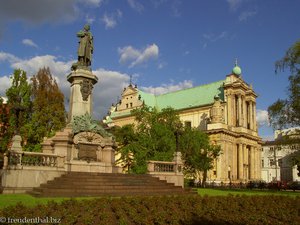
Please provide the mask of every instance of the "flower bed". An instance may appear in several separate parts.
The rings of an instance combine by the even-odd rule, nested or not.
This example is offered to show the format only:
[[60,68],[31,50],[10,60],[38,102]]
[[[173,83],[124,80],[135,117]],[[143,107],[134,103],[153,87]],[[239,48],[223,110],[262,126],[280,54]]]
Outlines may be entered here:
[[281,196],[236,196],[230,195],[225,197],[192,196],[144,197],[102,198],[87,200],[68,200],[61,203],[50,202],[46,205],[38,205],[35,207],[26,207],[21,204],[4,208],[0,210],[0,218],[32,218],[34,217],[43,218],[47,217],[60,220],[61,224],[106,224],[175,224],[215,224],[219,225],[224,224],[257,224],[280,224],[287,225],[300,224],[299,209],[300,211],[300,197],[293,198]]

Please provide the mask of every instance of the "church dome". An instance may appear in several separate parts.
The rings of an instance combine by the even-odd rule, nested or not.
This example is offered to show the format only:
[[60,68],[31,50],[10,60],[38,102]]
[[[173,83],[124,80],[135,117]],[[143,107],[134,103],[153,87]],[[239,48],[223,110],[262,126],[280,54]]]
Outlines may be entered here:
[[239,76],[240,74],[241,76],[241,71],[242,73],[241,68],[237,65],[237,61],[236,59],[235,66],[232,70],[232,73]]

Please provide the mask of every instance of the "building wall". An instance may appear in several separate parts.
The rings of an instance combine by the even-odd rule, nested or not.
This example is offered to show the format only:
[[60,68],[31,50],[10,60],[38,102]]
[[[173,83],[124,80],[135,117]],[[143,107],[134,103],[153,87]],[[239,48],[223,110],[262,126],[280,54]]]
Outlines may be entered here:
[[300,177],[297,175],[298,171],[297,170],[297,166],[293,165],[293,158],[296,154],[300,154],[300,144],[282,145],[276,144],[276,142],[272,142],[264,144],[262,150],[261,154],[262,176],[262,180],[267,182],[278,181],[283,181],[287,182],[292,181],[300,181]]
[[[256,100],[257,96],[250,85],[244,82],[240,76],[233,74],[227,76],[223,86],[224,90],[224,101],[217,97],[212,96],[210,104],[189,107],[182,109],[177,109],[182,122],[205,132],[209,135],[211,142],[221,146],[222,150],[222,154],[216,161],[213,169],[208,174],[208,181],[223,182],[246,182],[249,180],[257,180],[261,179],[261,139],[258,135],[256,121]],[[129,123],[134,123],[134,118],[130,116],[130,111],[134,108],[142,106],[143,104],[147,105],[147,101],[143,101],[140,97],[137,89],[131,85],[124,89],[121,101],[114,107],[111,110],[112,125],[122,126]],[[172,108],[172,103],[169,104]]]

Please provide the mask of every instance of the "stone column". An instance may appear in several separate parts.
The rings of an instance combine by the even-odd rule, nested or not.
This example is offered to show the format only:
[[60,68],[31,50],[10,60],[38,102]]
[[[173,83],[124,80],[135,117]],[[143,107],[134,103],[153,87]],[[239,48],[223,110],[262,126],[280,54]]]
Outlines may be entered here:
[[244,95],[243,102],[243,127],[247,128],[247,107],[245,97]]
[[237,180],[238,178],[238,149],[236,144],[232,144],[231,142],[230,146],[231,144],[232,152],[232,170],[233,180]]
[[236,112],[236,96],[234,95],[230,96],[232,97],[232,104],[231,109],[232,110],[231,113],[230,117],[231,115],[232,126],[236,126],[236,121],[237,117]]
[[256,116],[256,104],[254,101],[253,106],[253,130],[256,131],[257,131],[257,127]]
[[239,123],[238,121],[238,126],[242,126],[242,109],[241,111],[242,107],[241,95],[238,95],[238,119]]
[[250,179],[253,179],[251,180],[255,179],[255,153],[254,149],[255,150],[253,146],[250,146]]
[[96,75],[92,74],[92,72],[88,70],[80,69],[73,71],[68,75],[67,79],[71,84],[71,88],[70,103],[69,110],[68,123],[72,122],[73,117],[83,115],[87,112],[90,116],[92,112],[92,93],[93,85],[97,84],[98,79]]
[[252,131],[253,127],[253,108],[252,101],[249,101],[249,118],[250,128]]
[[227,110],[227,116],[226,114],[227,121],[226,121],[228,125],[232,125],[232,116],[231,112],[232,110],[232,96],[228,94],[227,97],[227,108],[226,106]]
[[243,147],[241,143],[239,144],[238,145],[238,178],[241,182],[243,180],[244,176],[243,171],[244,173],[243,163],[244,165],[243,158]]
[[256,159],[255,157],[256,163],[256,171],[255,171],[256,173],[255,178],[257,179],[261,179],[261,153],[260,148],[257,148],[257,146],[254,150],[256,155]]

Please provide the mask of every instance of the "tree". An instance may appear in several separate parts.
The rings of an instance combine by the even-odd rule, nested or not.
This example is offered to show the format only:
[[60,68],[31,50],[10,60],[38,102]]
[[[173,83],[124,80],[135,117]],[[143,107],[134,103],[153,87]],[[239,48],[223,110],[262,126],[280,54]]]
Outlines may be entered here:
[[121,164],[124,170],[126,170],[130,173],[132,169],[134,162],[133,154],[134,150],[133,145],[137,140],[136,135],[135,137],[134,127],[131,123],[127,125],[122,126],[124,127],[116,127],[110,131],[115,135],[118,145],[117,152],[119,153],[120,157],[116,162]]
[[44,137],[50,137],[54,135],[56,131],[60,130],[65,126],[66,122],[66,116],[64,104],[64,95],[60,90],[55,80],[52,76],[49,68],[43,68],[38,71],[38,73],[31,78],[32,86],[32,91],[33,111],[30,123],[27,124],[28,133],[26,139],[27,137],[27,144],[26,148],[32,151],[39,151],[41,143]]
[[8,114],[2,114],[0,123],[5,124],[3,132],[3,136],[1,142],[1,150],[2,152],[6,151],[10,142],[12,138],[15,133],[19,133],[23,137],[27,135],[27,130],[25,126],[31,118],[32,103],[30,98],[31,94],[31,86],[28,82],[26,72],[22,70],[18,69],[19,70],[15,70],[12,76],[12,83],[11,87],[6,90],[6,95],[8,99],[7,101],[7,105],[9,112]]
[[176,131],[181,124],[178,114],[173,109],[169,108],[164,109],[160,112],[155,108],[145,106],[141,108],[133,110],[132,113],[136,119],[136,126],[128,125],[118,129],[115,133],[118,142],[120,146],[118,150],[123,160],[125,160],[125,164],[129,169],[130,172],[137,173],[147,173],[147,160],[170,161],[173,159],[173,155],[176,150]]
[[210,144],[209,138],[207,134],[201,131],[194,128],[189,128],[187,127],[180,137],[179,141],[180,147],[182,151],[183,160],[185,161],[185,166],[184,170],[186,174],[192,175],[193,177],[202,178],[202,182],[201,183],[204,187],[207,177],[207,172],[214,167],[214,160],[221,154],[221,150],[220,146]]
[[[290,47],[283,58],[275,63],[276,73],[285,69],[289,69],[291,74],[289,77],[288,95],[287,99],[279,99],[274,103],[268,107],[269,118],[271,124],[274,129],[281,129],[289,127],[300,126],[300,40]],[[282,140],[278,141],[282,144],[289,144],[300,143],[300,138],[291,138],[287,137]],[[300,165],[300,158],[299,153],[294,159],[294,164]]]
[[271,125],[275,129],[280,129],[295,126],[300,126],[300,39],[287,51],[285,56],[280,60],[275,63],[276,73],[285,69],[289,69],[291,73],[289,77],[288,95],[287,99],[279,99],[268,108],[269,117]]

